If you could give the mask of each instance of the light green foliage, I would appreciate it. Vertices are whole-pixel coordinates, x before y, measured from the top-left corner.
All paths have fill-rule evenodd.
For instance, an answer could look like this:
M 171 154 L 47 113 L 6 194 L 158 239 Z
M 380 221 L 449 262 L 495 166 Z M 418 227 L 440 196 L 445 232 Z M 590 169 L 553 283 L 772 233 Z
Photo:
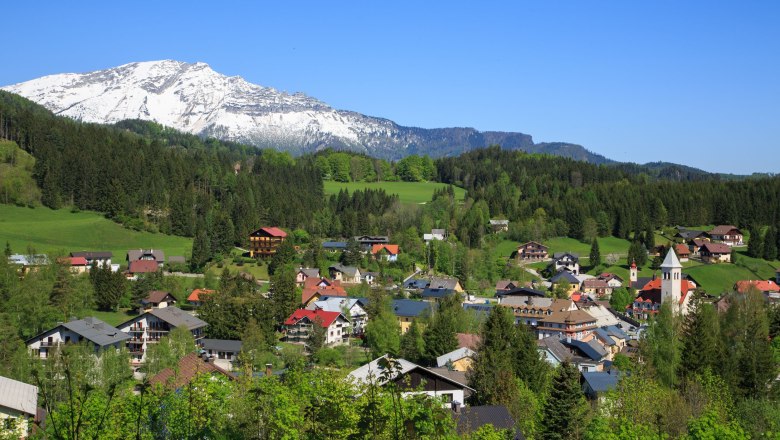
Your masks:
M 583 437 L 584 440 L 662 440 L 669 437 L 659 433 L 651 426 L 631 423 L 630 421 L 624 419 L 613 422 L 604 417 L 597 416 L 591 420 Z
M 175 328 L 167 336 L 162 338 L 158 343 L 150 345 L 146 353 L 146 362 L 143 368 L 146 373 L 151 377 L 166 368 L 175 368 L 180 360 L 186 355 L 195 351 L 196 347 L 194 339 L 190 331 L 184 328 Z
M 650 324 L 646 332 L 644 344 L 647 357 L 660 383 L 671 388 L 677 383 L 677 375 L 681 360 L 680 319 L 672 310 L 668 303 L 664 303 L 655 318 Z
M 32 207 L 40 205 L 41 193 L 32 175 L 36 159 L 20 148 L 13 142 L 0 140 L 0 203 Z
M 610 297 L 610 304 L 614 310 L 623 313 L 628 305 L 632 304 L 634 300 L 634 296 L 630 293 L 628 289 L 624 287 L 613 289 L 612 293 Z
M 396 165 L 396 173 L 403 181 L 412 182 L 416 182 L 432 180 L 435 176 L 436 169 L 435 168 L 432 160 L 427 156 L 410 155 L 400 160 Z
M 396 317 L 390 308 L 391 304 L 388 297 L 376 296 L 372 300 L 377 299 L 376 314 L 369 314 L 369 320 L 366 326 L 365 334 L 366 342 L 371 351 L 373 356 L 377 357 L 389 354 L 393 356 L 397 355 L 400 349 L 400 328 Z
M 464 436 L 464 440 L 509 440 L 513 438 L 514 434 L 509 430 L 496 429 L 492 424 L 487 424 L 482 426 L 469 435 Z
M 691 421 L 688 427 L 688 435 L 684 438 L 687 440 L 747 440 L 750 438 L 738 424 L 734 423 L 724 423 L 720 421 L 718 415 L 713 412 L 707 412 L 700 417 Z
M 351 182 L 325 181 L 324 186 L 326 195 L 336 194 L 343 189 L 347 190 L 351 193 L 356 190 L 369 189 L 383 189 L 389 194 L 398 194 L 401 204 L 418 204 L 430 202 L 435 190 L 449 187 L 447 185 L 435 182 L 396 182 L 392 181 L 374 182 Z M 465 192 L 462 188 L 454 187 L 455 200 L 463 200 Z

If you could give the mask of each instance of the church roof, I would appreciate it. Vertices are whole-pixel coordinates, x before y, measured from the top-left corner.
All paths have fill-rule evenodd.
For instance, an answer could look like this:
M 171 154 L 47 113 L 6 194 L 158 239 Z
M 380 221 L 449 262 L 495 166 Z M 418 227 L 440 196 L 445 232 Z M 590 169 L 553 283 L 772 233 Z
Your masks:
M 673 249 L 670 249 L 667 254 L 663 262 L 660 267 L 663 268 L 683 268 Z

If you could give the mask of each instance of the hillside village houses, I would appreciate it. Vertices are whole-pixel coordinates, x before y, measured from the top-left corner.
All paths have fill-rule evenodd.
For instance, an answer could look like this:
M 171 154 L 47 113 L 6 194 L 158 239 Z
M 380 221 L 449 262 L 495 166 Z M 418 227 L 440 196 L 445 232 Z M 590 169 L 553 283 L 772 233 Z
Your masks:
M 534 261 L 547 259 L 549 254 L 548 255 L 549 248 L 543 244 L 533 241 L 532 241 L 519 245 L 517 251 L 517 258 L 524 261 Z
M 346 342 L 351 333 L 349 327 L 349 320 L 340 312 L 333 312 L 320 309 L 311 310 L 305 309 L 296 309 L 284 322 L 284 337 L 287 342 L 305 344 L 308 340 L 314 326 L 322 326 L 325 330 L 325 339 L 324 343 L 327 345 L 334 345 Z
M 33 356 L 43 359 L 47 359 L 60 347 L 65 344 L 86 342 L 95 349 L 96 353 L 112 348 L 117 350 L 129 340 L 130 336 L 94 317 L 87 317 L 60 324 L 29 339 L 25 343 Z
M 359 335 L 363 334 L 366 325 L 368 321 L 368 315 L 364 308 L 365 304 L 363 300 L 357 298 L 335 297 L 324 297 L 310 304 L 306 308 L 310 310 L 322 310 L 328 312 L 338 312 L 344 315 L 348 320 L 351 334 L 355 335 Z
M 362 280 L 361 272 L 359 268 L 340 264 L 329 266 L 329 274 L 331 279 L 346 284 L 360 284 Z
M 266 258 L 274 255 L 279 246 L 286 240 L 287 236 L 286 232 L 277 227 L 262 227 L 249 234 L 249 256 L 253 258 L 256 257 L 262 257 Z
M 197 344 L 204 336 L 204 329 L 208 324 L 202 320 L 176 307 L 171 306 L 163 308 L 154 308 L 118 325 L 117 329 L 130 337 L 126 340 L 128 350 L 131 356 L 131 362 L 135 365 L 143 363 L 146 359 L 145 355 L 150 344 L 158 343 L 163 337 L 168 335 L 175 328 L 183 328 L 190 331 Z
M 550 268 L 555 272 L 566 271 L 578 276 L 580 270 L 579 259 L 579 254 L 568 252 L 560 252 L 553 255 L 552 261 Z
M 661 278 L 653 279 L 640 288 L 639 292 L 633 304 L 626 310 L 630 315 L 639 319 L 645 320 L 659 311 L 662 304 L 669 303 L 674 311 L 683 315 L 687 314 L 689 303 L 697 286 L 695 282 L 685 278 L 682 273 L 682 266 L 673 249 L 670 249 L 661 265 Z
M 446 229 L 432 229 L 430 233 L 423 234 L 423 239 L 426 244 L 432 241 L 442 241 L 446 240 L 448 235 Z
M 33 434 L 35 426 L 42 422 L 43 411 L 38 406 L 38 388 L 39 387 L 5 377 L 0 376 L 0 434 L 5 438 L 15 438 L 24 439 Z
M 375 259 L 389 262 L 393 262 L 397 261 L 399 252 L 399 246 L 392 244 L 377 244 L 372 246 L 370 253 Z

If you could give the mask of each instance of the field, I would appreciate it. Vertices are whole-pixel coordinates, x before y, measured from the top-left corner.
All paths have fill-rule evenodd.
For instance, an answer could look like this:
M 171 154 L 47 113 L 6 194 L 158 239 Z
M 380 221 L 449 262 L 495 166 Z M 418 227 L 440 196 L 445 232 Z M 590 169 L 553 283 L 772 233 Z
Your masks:
M 65 255 L 69 252 L 83 250 L 107 250 L 114 253 L 114 262 L 122 262 L 128 249 L 147 248 L 162 249 L 167 256 L 177 255 L 188 256 L 191 252 L 192 240 L 187 238 L 129 230 L 95 212 L 81 212 L 71 213 L 68 209 L 56 210 L 40 207 L 34 209 L 9 205 L 0 205 L 0 245 L 4 246 L 7 241 L 14 253 L 26 253 L 28 246 L 32 247 L 36 252 Z
M 590 243 L 584 243 L 575 239 L 563 237 L 557 237 L 551 239 L 543 240 L 542 244 L 548 246 L 550 255 L 559 252 L 570 252 L 579 254 L 580 258 L 587 260 L 590 252 Z M 624 257 L 627 253 L 630 243 L 629 241 L 609 236 L 611 237 L 598 238 L 600 252 L 603 260 L 610 253 L 618 254 Z M 499 255 L 506 256 L 510 256 L 512 252 L 516 251 L 519 244 L 520 243 L 506 240 L 501 242 L 496 246 L 496 250 Z
M 359 189 L 383 189 L 390 194 L 397 194 L 402 203 L 411 204 L 418 204 L 428 202 L 431 200 L 435 189 L 448 186 L 442 183 L 428 182 L 346 182 L 324 181 L 325 194 L 337 194 L 342 188 L 352 192 Z M 465 190 L 459 187 L 455 187 L 456 200 L 463 200 L 465 196 Z

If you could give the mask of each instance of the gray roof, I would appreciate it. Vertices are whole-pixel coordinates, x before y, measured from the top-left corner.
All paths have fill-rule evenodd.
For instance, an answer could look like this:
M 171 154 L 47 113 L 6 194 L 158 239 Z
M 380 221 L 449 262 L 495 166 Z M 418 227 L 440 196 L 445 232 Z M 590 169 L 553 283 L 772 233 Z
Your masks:
M 583 379 L 593 391 L 597 393 L 601 392 L 605 392 L 615 388 L 620 378 L 620 374 L 617 372 L 583 372 L 582 377 Z
M 342 313 L 344 308 L 350 310 L 356 304 L 360 302 L 360 300 L 356 298 L 332 297 L 326 297 L 314 302 L 311 309 L 320 309 L 329 312 L 337 312 Z
M 578 260 L 579 258 L 579 254 L 570 252 L 557 252 L 553 254 L 553 260 L 557 260 L 567 255 L 573 257 L 573 259 Z
M 435 234 L 444 235 L 446 234 L 446 230 L 444 229 L 432 229 L 431 232 L 431 234 Z
M 318 268 L 300 268 L 299 271 L 300 272 L 304 273 L 307 277 L 319 277 L 320 272 Z
M 155 261 L 160 262 L 165 262 L 165 255 L 163 251 L 159 249 L 152 249 L 148 250 L 138 249 L 136 250 L 129 250 L 127 254 L 127 261 L 135 261 L 141 259 L 145 255 L 150 255 L 154 257 Z
M 452 412 L 457 425 L 457 433 L 461 435 L 473 433 L 484 425 L 491 424 L 495 429 L 515 431 L 515 436 L 511 438 L 517 440 L 524 439 L 523 435 L 519 430 L 515 430 L 515 421 L 508 409 L 504 406 L 468 406 L 460 409 L 460 412 Z
M 8 378 L 0 376 L 0 407 L 10 408 L 17 411 L 34 416 L 36 416 L 37 408 L 37 399 L 38 387 Z
M 670 248 L 663 262 L 660 267 L 663 268 L 683 268 L 673 249 Z
M 337 265 L 330 266 L 328 270 L 332 270 L 346 274 L 349 276 L 354 277 L 358 271 L 358 267 L 347 266 L 340 264 L 335 264 Z
M 450 352 L 437 357 L 437 367 L 443 367 L 449 362 L 455 362 L 461 359 L 468 357 L 473 357 L 477 353 L 467 347 L 463 347 L 454 350 Z
M 209 350 L 232 352 L 240 352 L 242 348 L 242 341 L 238 340 L 207 339 L 201 339 L 200 344 L 202 349 Z
M 588 358 L 594 361 L 601 361 L 607 354 L 606 350 L 594 340 L 592 339 L 587 342 L 577 340 L 565 341 L 560 341 L 565 345 L 575 348 Z
M 492 225 L 507 225 L 509 224 L 509 220 L 493 219 L 492 219 L 488 222 Z
M 322 243 L 322 247 L 328 249 L 326 248 L 341 249 L 345 249 L 347 246 L 347 242 L 339 241 L 327 241 Z
M 397 299 L 392 302 L 393 310 L 396 316 L 409 317 L 416 317 L 420 316 L 427 311 L 430 313 L 432 312 L 432 304 L 429 302 L 404 299 Z
M 423 290 L 421 296 L 424 298 L 443 298 L 451 295 L 455 293 L 454 289 L 438 288 L 427 288 Z
M 457 278 L 441 277 L 432 277 L 430 282 L 427 287 L 434 289 L 455 289 L 459 283 L 459 281 Z
M 550 279 L 550 283 L 557 283 L 563 279 L 567 280 L 571 284 L 579 285 L 580 281 L 577 277 L 570 272 L 564 270 L 564 271 L 559 272 Z
M 550 307 L 555 299 L 548 297 L 524 296 L 506 296 L 501 299 L 501 305 L 524 307 L 522 306 Z
M 594 332 L 603 342 L 604 344 L 608 346 L 612 346 L 616 345 L 616 342 L 612 339 L 607 331 L 603 328 L 597 328 Z
M 27 266 L 36 265 L 43 265 L 48 264 L 48 256 L 44 254 L 25 255 L 19 254 L 13 254 L 8 257 L 8 261 L 11 263 L 16 264 Z
M 109 251 L 80 251 L 78 252 L 71 252 L 70 255 L 72 257 L 83 257 L 88 260 L 103 259 L 109 259 L 113 257 L 113 253 Z
M 129 339 L 129 335 L 117 329 L 94 317 L 87 317 L 85 318 L 68 322 L 41 333 L 32 338 L 27 341 L 28 344 L 45 334 L 61 326 L 85 338 L 100 347 L 104 347 Z
M 165 307 L 167 308 L 156 309 L 146 312 L 162 320 L 175 327 L 182 327 L 191 330 L 207 326 L 208 324 L 204 321 L 176 307 Z
M 380 380 L 384 370 L 380 364 L 380 360 L 389 356 L 384 355 L 350 372 L 347 377 L 358 382 L 368 383 L 372 378 L 379 386 L 387 382 Z M 402 375 L 419 367 L 420 366 L 416 364 L 401 358 L 393 359 L 398 362 L 399 368 L 396 376 Z
M 544 292 L 539 290 L 526 287 L 520 287 L 509 290 L 498 292 L 496 294 L 497 297 L 518 296 L 533 296 L 544 297 L 546 296 Z

